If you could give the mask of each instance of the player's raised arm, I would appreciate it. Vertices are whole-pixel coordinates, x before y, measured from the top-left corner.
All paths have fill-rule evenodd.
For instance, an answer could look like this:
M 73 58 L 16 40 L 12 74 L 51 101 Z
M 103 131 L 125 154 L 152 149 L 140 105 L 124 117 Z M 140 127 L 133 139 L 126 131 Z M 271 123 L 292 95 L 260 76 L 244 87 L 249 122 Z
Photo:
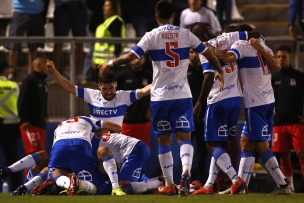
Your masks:
M 138 58 L 134 53 L 130 51 L 130 52 L 127 53 L 122 55 L 117 58 L 110 60 L 107 62 L 99 66 L 99 71 L 105 71 L 105 70 L 114 66 L 117 66 L 125 64 L 130 62 Z
M 260 39 L 252 38 L 249 40 L 250 45 L 256 49 L 266 60 L 267 64 L 272 71 L 276 72 L 280 71 L 281 67 L 277 60 L 263 47 L 259 40 Z
M 61 87 L 67 91 L 73 94 L 74 96 L 76 93 L 76 92 L 74 84 L 72 83 L 66 78 L 57 70 L 53 61 L 47 61 L 46 67 L 47 66 L 49 71 L 55 78 Z

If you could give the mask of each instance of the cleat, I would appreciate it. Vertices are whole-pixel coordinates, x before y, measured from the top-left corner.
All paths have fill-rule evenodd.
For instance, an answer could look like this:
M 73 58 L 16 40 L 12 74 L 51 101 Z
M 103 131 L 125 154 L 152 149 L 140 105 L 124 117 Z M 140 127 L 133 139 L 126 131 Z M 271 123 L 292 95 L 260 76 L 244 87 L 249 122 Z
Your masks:
M 53 184 L 54 183 L 52 179 L 48 179 L 41 184 L 33 188 L 31 192 L 31 195 L 41 195 L 45 193 Z
M 180 181 L 179 196 L 188 196 L 188 195 L 190 192 L 190 175 L 188 170 L 186 170 L 183 174 Z
M 59 195 L 66 196 L 68 191 L 69 190 L 65 189 L 61 191 L 60 190 Z
M 122 189 L 121 187 L 114 187 L 112 190 L 112 191 L 111 195 L 122 196 L 123 195 L 127 195 Z
M 164 185 L 159 187 L 158 190 L 159 193 L 165 195 L 175 195 L 177 194 L 177 190 L 175 185 L 173 184 L 170 186 L 168 186 Z
M 72 196 L 76 194 L 79 188 L 79 181 L 78 176 L 74 173 L 70 173 L 69 175 L 70 181 L 70 185 L 68 189 L 67 194 L 68 196 Z
M 202 183 L 198 182 L 200 181 L 195 180 L 191 182 L 190 187 L 194 187 L 194 190 L 197 190 L 201 188 L 202 187 L 203 187 Z
M 16 190 L 11 193 L 12 196 L 22 196 L 27 194 L 27 189 L 24 185 L 20 185 L 22 186 L 19 186 Z
M 207 188 L 203 187 L 199 188 L 199 189 L 194 191 L 192 194 L 195 195 L 205 195 L 203 194 L 207 195 L 214 194 L 213 187 L 211 186 Z
M 234 182 L 231 186 L 231 194 L 238 194 L 242 191 L 245 190 L 246 186 L 246 185 L 242 178 L 238 177 L 236 181 L 237 182 Z
M 286 184 L 284 185 L 280 185 L 280 187 L 275 189 L 271 192 L 271 194 L 276 195 L 291 195 L 292 193 L 291 186 L 291 182 L 287 179 L 285 179 Z
M 221 191 L 217 194 L 224 195 L 225 195 L 229 194 L 227 195 L 231 194 L 231 187 L 229 187 L 229 188 L 223 191 Z

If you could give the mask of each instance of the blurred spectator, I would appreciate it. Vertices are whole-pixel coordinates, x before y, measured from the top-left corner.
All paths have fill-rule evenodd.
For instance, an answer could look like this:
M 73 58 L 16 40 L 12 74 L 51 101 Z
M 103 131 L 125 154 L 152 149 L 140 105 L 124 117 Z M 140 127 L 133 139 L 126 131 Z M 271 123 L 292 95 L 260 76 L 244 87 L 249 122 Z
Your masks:
M 5 36 L 6 36 L 7 29 L 7 25 L 8 25 L 12 16 L 12 0 L 3 0 L 1 1 L 0 12 L 0 37 Z
M 20 137 L 19 128 L 19 121 L 17 107 L 17 101 L 19 93 L 19 88 L 17 83 L 10 80 L 13 71 L 12 67 L 8 65 L 7 61 L 2 56 L 0 59 L 0 129 L 1 135 L 0 140 L 1 138 L 0 146 L 2 147 L 6 160 L 6 164 L 10 165 L 18 160 L 19 160 L 18 147 L 18 138 Z M 22 180 L 22 174 L 18 173 L 10 177 L 12 182 L 11 189 L 15 189 L 21 184 Z
M 288 19 L 288 26 L 289 34 L 294 37 L 295 37 L 299 34 L 297 29 L 296 26 L 296 20 L 298 20 L 301 31 L 301 34 L 304 35 L 304 0 L 289 0 L 289 4 Z
M 45 149 L 45 130 L 47 118 L 47 99 L 48 93 L 47 88 L 47 84 L 45 80 L 47 76 L 47 67 L 46 69 L 47 58 L 43 55 L 37 55 L 34 59 L 32 63 L 33 67 L 33 72 L 30 74 L 23 80 L 19 98 L 18 99 L 18 110 L 21 124 L 20 127 L 21 136 L 23 141 L 24 147 L 26 154 L 30 154 Z
M 231 24 L 232 20 L 231 21 L 232 13 L 232 0 L 217 0 L 216 9 L 217 14 L 220 25 L 224 28 L 230 24 Z
M 95 35 L 97 27 L 102 23 L 104 19 L 103 14 L 103 7 L 104 1 L 102 0 L 87 0 L 87 5 L 90 12 L 89 25 L 90 36 L 94 36 Z M 89 50 L 87 54 L 85 56 L 83 64 L 82 81 L 81 80 L 82 85 L 85 85 L 88 81 L 93 80 L 92 64 L 93 52 L 94 42 L 93 42 L 89 44 Z
M 291 153 L 290 151 L 293 147 L 299 160 L 299 163 L 302 176 L 302 180 L 299 188 L 295 188 L 297 192 L 304 192 L 304 141 L 304 114 L 303 110 L 304 100 L 304 74 L 294 69 L 290 63 L 291 55 L 291 49 L 285 46 L 281 46 L 275 50 L 275 55 L 282 68 L 280 72 L 273 74 L 272 79 L 272 83 L 276 102 L 275 103 L 275 111 L 272 144 L 272 148 L 273 152 L 278 152 L 280 155 L 280 167 L 284 175 L 293 183 L 293 170 L 291 162 Z
M 104 22 L 97 27 L 95 35 L 96 38 L 115 37 L 120 37 L 124 38 L 126 36 L 126 32 L 124 22 L 120 15 L 121 13 L 119 0 L 104 0 L 103 10 L 104 18 L 105 18 Z M 93 59 L 93 64 L 95 65 L 95 69 L 99 65 L 104 63 L 108 60 L 120 55 L 122 50 L 122 44 L 102 43 L 96 42 L 94 46 Z
M 137 101 L 133 105 L 129 106 L 125 114 L 122 126 L 122 133 L 129 136 L 134 137 L 143 141 L 150 147 L 150 108 L 149 110 L 150 102 L 150 97 L 147 96 Z M 146 55 L 140 59 L 136 59 L 130 63 L 130 67 L 124 67 L 118 71 L 117 82 L 118 86 L 117 87 L 118 90 L 128 90 L 141 89 L 147 85 L 152 83 L 152 67 L 151 62 Z
M 132 22 L 134 28 L 136 32 L 136 37 L 141 37 L 147 32 L 157 27 L 157 24 L 155 20 L 154 13 L 154 7 L 157 1 L 155 0 L 132 0 L 132 19 L 131 18 Z
M 195 147 L 195 151 L 197 159 L 193 162 L 197 164 L 193 166 L 191 174 L 193 179 L 197 180 L 200 182 L 204 182 L 207 177 L 208 172 L 208 168 L 209 162 L 207 163 L 208 154 L 204 138 L 204 124 L 202 120 L 200 121 L 194 118 L 195 130 L 191 135 L 192 142 Z M 204 78 L 202 71 L 201 63 L 199 58 L 199 54 L 194 51 L 195 50 L 190 49 L 189 58 L 189 63 L 187 75 L 189 84 L 191 89 L 193 105 L 195 105 L 198 100 Z M 206 102 L 204 108 L 206 108 Z
M 46 18 L 46 12 L 49 0 L 13 0 L 13 16 L 10 23 L 9 32 L 9 36 L 25 36 L 23 35 L 32 36 L 45 36 L 45 31 L 44 27 Z M 21 43 L 10 43 L 7 48 L 9 49 L 9 62 L 15 69 L 18 62 L 18 55 L 21 50 Z M 28 59 L 28 73 L 30 73 L 32 65 L 31 64 L 33 58 L 37 53 L 37 47 L 43 47 L 43 43 L 30 43 L 28 46 L 29 50 Z
M 86 0 L 55 0 L 54 21 L 54 36 L 68 36 L 71 29 L 72 35 L 78 37 L 82 37 L 86 36 L 87 13 L 86 4 Z M 82 71 L 83 57 L 83 43 L 76 43 L 75 48 L 75 63 L 76 75 L 80 76 Z M 54 58 L 55 64 L 59 67 L 61 67 L 62 51 L 62 43 L 55 43 L 54 52 Z
M 200 0 L 188 0 L 188 2 L 189 8 L 183 10 L 180 17 L 180 27 L 184 27 L 184 28 L 191 24 L 198 22 L 202 22 L 207 23 L 210 25 L 212 31 L 216 34 L 220 34 L 222 30 L 219 22 L 213 11 L 203 6 L 202 5 L 202 1 Z

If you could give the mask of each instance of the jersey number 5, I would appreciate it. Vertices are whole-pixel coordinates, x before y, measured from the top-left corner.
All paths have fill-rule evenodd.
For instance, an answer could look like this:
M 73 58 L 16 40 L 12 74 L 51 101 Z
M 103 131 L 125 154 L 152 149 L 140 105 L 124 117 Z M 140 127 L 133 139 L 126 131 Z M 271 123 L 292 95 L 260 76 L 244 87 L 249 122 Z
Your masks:
M 166 65 L 169 67 L 174 67 L 178 66 L 180 61 L 179 56 L 180 55 L 173 51 L 172 52 L 172 48 L 178 48 L 178 42 L 166 42 L 165 53 L 165 54 L 173 59 L 173 62 L 172 60 L 168 60 L 166 61 Z

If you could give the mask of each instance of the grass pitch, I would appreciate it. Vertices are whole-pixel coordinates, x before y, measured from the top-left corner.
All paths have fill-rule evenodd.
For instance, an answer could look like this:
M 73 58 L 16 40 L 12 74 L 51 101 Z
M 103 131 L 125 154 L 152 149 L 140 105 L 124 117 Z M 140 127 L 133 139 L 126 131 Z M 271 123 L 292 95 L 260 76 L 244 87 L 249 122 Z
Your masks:
M 150 195 L 140 195 L 118 196 L 75 196 L 71 197 L 65 196 L 11 196 L 7 193 L 0 193 L 0 203 L 197 203 L 261 203 L 304 203 L 304 194 L 284 195 L 257 194 L 241 195 L 229 196 L 231 195 L 217 195 L 195 196 L 190 195 L 187 197 L 172 196 Z

